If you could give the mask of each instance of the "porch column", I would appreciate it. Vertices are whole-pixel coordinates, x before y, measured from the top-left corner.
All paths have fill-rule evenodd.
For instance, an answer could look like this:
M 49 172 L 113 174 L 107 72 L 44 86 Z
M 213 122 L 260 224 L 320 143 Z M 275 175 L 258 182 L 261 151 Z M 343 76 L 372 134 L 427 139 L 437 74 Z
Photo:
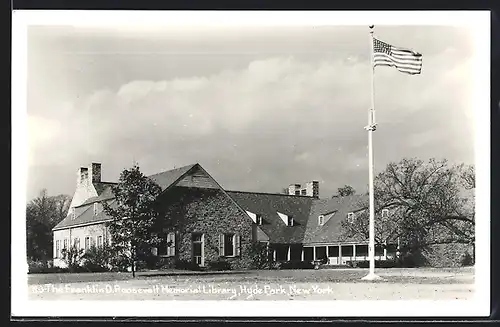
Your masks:
M 353 244 L 353 259 L 356 260 L 356 244 Z
M 316 246 L 313 246 L 313 260 L 316 260 Z
M 274 247 L 273 252 L 273 261 L 276 261 L 276 250 Z
M 329 258 L 329 247 L 330 246 L 326 245 L 326 257 Z
M 384 242 L 383 256 L 383 260 L 386 260 L 387 258 L 387 241 Z
M 288 245 L 287 260 L 288 261 L 292 260 L 291 259 L 291 245 Z
M 301 254 L 301 261 L 304 261 L 304 247 L 302 247 Z
M 342 249 L 340 244 L 339 247 L 339 259 L 338 264 L 341 265 L 342 263 Z

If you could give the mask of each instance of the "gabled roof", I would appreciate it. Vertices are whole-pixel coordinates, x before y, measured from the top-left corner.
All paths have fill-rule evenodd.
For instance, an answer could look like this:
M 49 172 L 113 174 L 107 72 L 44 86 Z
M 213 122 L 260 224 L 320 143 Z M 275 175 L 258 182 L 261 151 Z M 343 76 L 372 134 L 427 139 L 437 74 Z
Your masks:
M 67 227 L 80 225 L 84 224 L 88 224 L 95 223 L 108 220 L 110 219 L 105 213 L 102 209 L 97 215 L 94 216 L 93 205 L 89 205 L 78 212 L 75 218 L 70 214 L 52 229 L 54 230 L 63 229 Z M 116 207 L 116 203 L 113 198 L 108 204 L 112 207 Z
M 109 219 L 102 210 L 98 215 L 93 215 L 93 208 L 92 204 L 98 202 L 105 201 L 114 199 L 114 195 L 112 191 L 112 186 L 117 184 L 116 183 L 106 182 L 94 183 L 94 185 L 99 184 L 98 196 L 87 199 L 83 204 L 75 207 L 79 213 L 73 220 L 71 213 L 52 229 L 55 230 L 77 225 L 95 223 Z M 200 164 L 192 164 L 186 166 L 149 176 L 147 176 L 157 183 L 162 189 L 164 191 L 171 186 L 194 167 Z M 115 202 L 112 200 L 110 204 Z
M 349 212 L 355 212 L 364 209 L 368 200 L 368 196 L 362 195 L 351 195 L 353 196 L 337 197 L 330 199 L 319 199 L 315 200 L 311 209 L 310 216 L 305 232 L 303 243 L 338 242 L 341 234 L 341 221 L 344 220 Z M 318 219 L 319 215 L 324 215 L 335 212 L 332 217 L 321 226 L 318 223 Z
M 282 194 L 262 193 L 234 191 L 226 191 L 229 196 L 243 209 L 262 216 L 263 223 L 260 227 L 263 232 L 269 237 L 269 241 L 273 243 L 301 243 L 303 239 L 304 234 L 309 218 L 310 211 L 314 198 L 306 196 L 299 196 Z M 279 212 L 293 217 L 294 221 L 294 226 L 287 226 L 277 213 Z
M 147 177 L 151 178 L 154 181 L 161 187 L 163 191 L 169 187 L 191 169 L 198 164 L 193 164 L 155 174 Z M 93 203 L 114 198 L 112 190 L 112 186 L 118 183 L 104 182 L 100 183 L 104 185 L 100 185 L 101 193 L 98 192 L 99 195 L 88 199 L 82 204 L 79 207 L 85 206 Z

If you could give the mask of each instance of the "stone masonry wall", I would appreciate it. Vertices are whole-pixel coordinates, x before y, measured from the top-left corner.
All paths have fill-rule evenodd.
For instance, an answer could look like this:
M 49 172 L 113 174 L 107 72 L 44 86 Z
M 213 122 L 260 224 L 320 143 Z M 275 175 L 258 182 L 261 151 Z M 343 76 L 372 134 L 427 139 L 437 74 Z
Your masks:
M 252 220 L 236 206 L 232 200 L 220 190 L 214 189 L 200 189 L 180 187 L 176 187 L 167 194 L 163 202 L 165 206 L 169 208 L 167 214 L 173 220 L 174 228 L 179 230 L 176 253 L 178 260 L 192 261 L 192 233 L 204 233 L 204 245 L 205 267 L 211 262 L 219 260 L 219 235 L 225 233 L 240 234 L 240 257 L 226 257 L 232 269 L 247 269 L 251 267 L 252 258 L 249 254 L 252 238 Z

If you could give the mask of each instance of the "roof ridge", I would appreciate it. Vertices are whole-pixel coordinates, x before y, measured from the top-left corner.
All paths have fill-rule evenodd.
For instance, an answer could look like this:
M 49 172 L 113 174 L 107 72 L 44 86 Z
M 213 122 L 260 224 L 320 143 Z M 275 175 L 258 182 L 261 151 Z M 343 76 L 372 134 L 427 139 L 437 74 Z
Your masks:
M 231 193 L 243 193 L 254 194 L 269 195 L 284 196 L 302 198 L 309 198 L 313 200 L 317 200 L 319 199 L 310 196 L 304 195 L 293 195 L 281 193 L 273 193 L 263 192 L 247 191 L 229 190 L 225 190 L 226 192 Z
M 147 177 L 151 177 L 159 175 L 164 173 L 176 171 L 176 170 L 187 169 L 189 166 L 189 169 L 199 164 L 197 163 L 193 163 L 195 164 L 191 164 L 180 167 L 167 170 L 161 171 L 161 172 L 150 175 L 147 175 Z

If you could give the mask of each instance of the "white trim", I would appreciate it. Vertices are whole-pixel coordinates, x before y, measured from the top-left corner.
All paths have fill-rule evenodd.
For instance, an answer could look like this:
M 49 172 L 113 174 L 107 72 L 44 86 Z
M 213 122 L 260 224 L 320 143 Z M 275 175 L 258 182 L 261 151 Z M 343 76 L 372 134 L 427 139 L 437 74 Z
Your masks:
M 279 212 L 277 212 L 277 213 L 284 223 L 288 226 L 288 216 Z
M 246 212 L 250 218 L 254 221 L 252 222 L 257 223 L 257 216 L 256 214 L 249 211 L 246 211 Z
M 53 228 L 52 231 L 56 231 L 70 229 L 75 228 L 97 224 L 100 224 L 113 221 L 113 219 L 107 219 L 109 220 L 105 220 L 94 222 L 85 223 L 74 225 L 68 226 L 56 228 Z
M 324 215 L 319 215 L 318 218 L 318 224 L 319 226 L 323 226 L 325 222 L 325 218 Z

